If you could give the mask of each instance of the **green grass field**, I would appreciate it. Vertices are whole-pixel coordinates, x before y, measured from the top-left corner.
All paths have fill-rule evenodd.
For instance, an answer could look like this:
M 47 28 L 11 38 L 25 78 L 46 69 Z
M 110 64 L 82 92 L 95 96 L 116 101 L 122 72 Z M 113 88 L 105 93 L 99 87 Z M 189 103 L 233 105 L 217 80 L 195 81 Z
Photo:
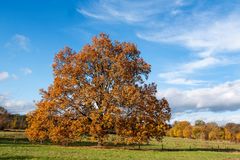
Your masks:
M 172 138 L 166 137 L 162 143 L 152 141 L 150 145 L 143 145 L 139 151 L 137 146 L 119 146 L 107 145 L 103 147 L 97 147 L 96 143 L 84 142 L 70 146 L 62 146 L 46 144 L 42 145 L 36 144 L 30 144 L 25 137 L 23 132 L 0 132 L 0 160 L 11 159 L 21 159 L 19 160 L 28 159 L 59 159 L 74 160 L 72 159 L 81 160 L 130 160 L 134 159 L 139 160 L 152 160 L 156 159 L 167 160 L 240 160 L 240 144 L 233 143 L 229 142 L 208 141 L 194 140 L 190 139 Z

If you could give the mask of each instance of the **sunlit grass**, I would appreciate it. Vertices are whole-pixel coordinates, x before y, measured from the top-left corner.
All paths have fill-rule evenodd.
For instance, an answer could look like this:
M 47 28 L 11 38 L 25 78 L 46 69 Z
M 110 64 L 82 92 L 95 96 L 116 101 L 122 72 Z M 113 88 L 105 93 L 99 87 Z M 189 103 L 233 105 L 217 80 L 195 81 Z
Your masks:
M 141 146 L 141 150 L 138 150 L 138 146 L 116 146 L 108 144 L 104 147 L 97 147 L 95 143 L 90 143 L 84 142 L 80 145 L 68 146 L 50 145 L 30 144 L 25 137 L 23 132 L 0 132 L 0 160 L 3 159 L 61 159 L 72 160 L 76 159 L 83 160 L 98 160 L 102 159 L 109 160 L 128 160 L 132 159 L 141 160 L 150 160 L 154 159 L 169 160 L 231 160 L 235 160 L 240 159 L 240 152 L 237 150 L 240 149 L 240 145 L 236 143 L 215 141 L 209 141 L 186 139 L 176 138 L 172 138 L 168 137 L 164 138 L 163 142 L 152 141 L 149 145 L 145 145 Z

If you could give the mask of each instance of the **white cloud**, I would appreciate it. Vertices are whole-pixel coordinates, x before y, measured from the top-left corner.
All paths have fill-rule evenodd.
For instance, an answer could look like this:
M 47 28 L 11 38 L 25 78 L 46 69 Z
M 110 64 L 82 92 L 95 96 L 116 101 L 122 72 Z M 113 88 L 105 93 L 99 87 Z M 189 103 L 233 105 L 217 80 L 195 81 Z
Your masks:
M 181 35 L 181 37 L 178 37 L 179 41 L 188 47 L 197 50 L 201 50 L 200 55 L 203 56 L 208 56 L 212 54 L 226 52 L 230 52 L 239 51 L 240 49 L 240 25 L 239 18 L 237 17 L 228 17 L 227 19 L 221 20 L 209 25 L 209 27 L 205 28 L 201 28 L 197 30 Z
M 34 109 L 35 108 L 33 102 L 31 102 L 24 100 L 18 100 L 10 98 L 9 95 L 4 94 L 0 94 L 0 106 L 3 106 L 5 108 L 11 113 L 25 114 L 30 111 Z
M 23 100 L 9 100 L 5 102 L 3 106 L 5 106 L 8 111 L 12 113 L 26 114 L 28 112 L 34 109 L 34 104 L 31 102 L 30 102 Z
M 228 82 L 211 87 L 194 89 L 190 90 L 168 89 L 164 91 L 158 93 L 158 96 L 162 97 L 166 97 L 169 101 L 170 103 L 171 108 L 172 106 L 174 112 L 186 111 L 187 110 L 197 111 L 202 110 L 223 111 L 235 110 L 239 109 L 240 103 L 240 80 L 229 82 Z
M 193 123 L 197 120 L 203 120 L 206 122 L 215 122 L 221 125 L 232 122 L 233 123 L 240 123 L 240 119 L 239 114 L 240 114 L 240 110 L 238 110 L 234 111 L 216 112 L 207 111 L 199 112 L 181 112 L 173 114 L 173 116 L 171 120 L 172 124 L 175 121 L 177 121 L 188 120 L 190 123 L 195 124 Z
M 30 39 L 24 35 L 19 34 L 15 34 L 11 39 L 10 41 L 5 44 L 5 47 L 10 49 L 17 50 L 29 51 L 30 49 L 29 47 Z
M 0 72 L 0 81 L 4 80 L 8 78 L 9 78 L 9 73 L 7 72 Z
M 32 74 L 32 70 L 29 68 L 22 68 L 21 71 L 26 75 Z

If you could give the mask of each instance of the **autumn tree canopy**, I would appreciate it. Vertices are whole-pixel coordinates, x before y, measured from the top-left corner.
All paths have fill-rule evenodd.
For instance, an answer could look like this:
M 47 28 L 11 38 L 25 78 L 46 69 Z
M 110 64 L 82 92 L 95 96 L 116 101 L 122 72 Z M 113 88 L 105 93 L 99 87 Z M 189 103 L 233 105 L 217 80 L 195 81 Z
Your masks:
M 159 100 L 156 96 L 157 88 L 155 83 L 147 84 L 146 81 L 151 70 L 151 66 L 140 57 L 140 53 L 135 44 L 125 42 L 121 43 L 117 41 L 112 42 L 107 34 L 101 34 L 92 39 L 92 44 L 85 45 L 81 51 L 77 53 L 67 47 L 62 50 L 55 56 L 53 64 L 54 82 L 45 90 L 41 90 L 42 98 L 36 105 L 37 109 L 29 114 L 27 119 L 29 126 L 26 132 L 29 139 L 33 141 L 42 141 L 47 139 L 57 143 L 68 143 L 76 140 L 80 140 L 82 135 L 88 135 L 97 140 L 99 144 L 102 144 L 110 134 L 115 133 L 123 141 L 130 143 L 136 143 L 140 144 L 147 141 L 152 138 L 161 139 L 165 133 L 168 126 L 167 122 L 170 118 L 170 108 L 166 99 Z

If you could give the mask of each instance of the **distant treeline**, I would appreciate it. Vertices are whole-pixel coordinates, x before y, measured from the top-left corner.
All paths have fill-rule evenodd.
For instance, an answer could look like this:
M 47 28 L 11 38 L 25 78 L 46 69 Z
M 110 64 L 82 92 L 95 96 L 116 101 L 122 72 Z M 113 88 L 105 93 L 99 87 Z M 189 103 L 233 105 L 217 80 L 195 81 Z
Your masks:
M 167 133 L 167 136 L 172 137 L 192 138 L 193 139 L 214 140 L 225 140 L 237 142 L 240 142 L 240 124 L 232 123 L 228 123 L 223 126 L 219 126 L 217 123 L 213 122 L 207 123 L 202 120 L 197 120 L 194 125 L 191 125 L 191 123 L 187 121 L 177 121 L 172 125 L 171 126 Z M 27 127 L 26 115 L 12 114 L 8 113 L 8 111 L 4 108 L 0 106 L 0 130 L 9 129 L 26 129 Z
M 240 142 L 240 124 L 232 123 L 228 123 L 224 126 L 220 126 L 216 123 L 215 122 L 207 123 L 201 120 L 197 120 L 194 125 L 192 125 L 187 121 L 177 121 L 173 124 L 171 129 L 167 132 L 167 136 L 174 137 L 190 138 L 194 139 L 213 140 L 227 140 L 231 141 Z
M 9 129 L 26 129 L 27 125 L 26 119 L 26 115 L 12 114 L 8 113 L 8 111 L 4 108 L 0 106 L 0 130 Z

